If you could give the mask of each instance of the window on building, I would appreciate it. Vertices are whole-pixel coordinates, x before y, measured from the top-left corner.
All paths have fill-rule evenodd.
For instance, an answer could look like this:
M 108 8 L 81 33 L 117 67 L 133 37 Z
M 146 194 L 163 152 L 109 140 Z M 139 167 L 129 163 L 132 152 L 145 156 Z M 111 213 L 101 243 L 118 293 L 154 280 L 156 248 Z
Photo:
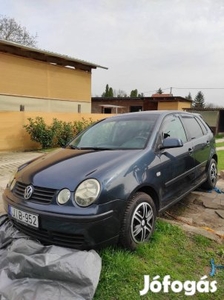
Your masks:
M 111 114 L 112 113 L 112 109 L 110 108 L 103 108 L 103 113 L 107 114 Z

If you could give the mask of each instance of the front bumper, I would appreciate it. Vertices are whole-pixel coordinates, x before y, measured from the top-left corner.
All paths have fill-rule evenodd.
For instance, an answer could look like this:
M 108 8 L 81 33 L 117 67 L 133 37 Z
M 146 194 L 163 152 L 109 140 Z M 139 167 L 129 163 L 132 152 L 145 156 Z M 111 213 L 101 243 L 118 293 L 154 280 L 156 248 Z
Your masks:
M 96 249 L 109 245 L 116 244 L 118 240 L 121 223 L 121 216 L 124 209 L 124 202 L 121 200 L 114 200 L 112 204 L 110 203 L 104 205 L 104 212 L 93 215 L 85 215 L 79 216 L 68 214 L 47 212 L 42 210 L 34 209 L 25 205 L 21 202 L 12 200 L 10 196 L 10 191 L 6 189 L 3 195 L 4 208 L 17 229 L 31 237 L 38 240 L 44 244 L 48 245 L 51 244 L 83 250 Z M 16 220 L 9 215 L 9 205 L 28 213 L 37 214 L 39 221 L 39 227 L 35 228 Z M 105 205 L 109 207 L 105 210 Z

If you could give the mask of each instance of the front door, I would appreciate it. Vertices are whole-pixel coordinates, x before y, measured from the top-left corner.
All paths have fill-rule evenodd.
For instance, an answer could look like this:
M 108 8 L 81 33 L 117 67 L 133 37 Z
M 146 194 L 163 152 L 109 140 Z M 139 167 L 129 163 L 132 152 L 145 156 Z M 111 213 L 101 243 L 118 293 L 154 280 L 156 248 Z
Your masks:
M 174 114 L 172 114 L 164 118 L 159 134 L 158 145 L 161 140 L 169 137 L 181 139 L 183 143 L 182 147 L 159 150 L 157 154 L 160 161 L 160 165 L 156 172 L 157 176 L 161 176 L 161 186 L 160 195 L 162 200 L 161 207 L 162 208 L 167 206 L 173 202 L 177 201 L 179 197 L 189 190 L 190 187 L 195 178 L 195 164 L 193 154 L 193 146 L 192 141 L 188 141 L 185 130 L 179 117 Z

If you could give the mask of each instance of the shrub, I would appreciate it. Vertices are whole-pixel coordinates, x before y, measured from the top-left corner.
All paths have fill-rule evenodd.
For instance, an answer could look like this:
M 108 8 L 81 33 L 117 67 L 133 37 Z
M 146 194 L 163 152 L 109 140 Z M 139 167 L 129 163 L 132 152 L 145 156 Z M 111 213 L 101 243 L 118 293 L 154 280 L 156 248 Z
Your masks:
M 56 147 L 62 147 L 66 145 L 74 136 L 92 124 L 94 123 L 91 119 L 87 120 L 83 118 L 81 121 L 68 122 L 64 122 L 55 118 L 54 117 L 53 121 L 51 125 L 46 125 L 46 124 L 42 117 L 36 117 L 35 120 L 28 118 L 29 124 L 23 126 L 29 134 L 31 139 L 32 140 L 39 143 L 43 149 L 47 148 Z
M 82 119 L 81 121 L 74 121 L 73 126 L 74 124 L 74 130 L 75 134 L 81 133 L 80 132 L 88 127 L 94 123 L 90 117 L 89 120 L 87 120 L 83 118 Z
M 41 144 L 42 148 L 47 148 L 51 147 L 53 143 L 54 133 L 51 128 L 50 126 L 46 125 L 46 124 L 42 117 L 36 117 L 36 119 L 34 121 L 32 118 L 28 118 L 29 124 L 25 125 L 24 126 L 26 130 L 30 135 L 31 139 L 32 140 Z
M 75 134 L 73 126 L 74 125 L 70 122 L 65 122 L 55 119 L 53 119 L 52 128 L 53 133 L 54 131 L 54 141 L 53 146 L 57 146 L 64 147 L 72 138 Z

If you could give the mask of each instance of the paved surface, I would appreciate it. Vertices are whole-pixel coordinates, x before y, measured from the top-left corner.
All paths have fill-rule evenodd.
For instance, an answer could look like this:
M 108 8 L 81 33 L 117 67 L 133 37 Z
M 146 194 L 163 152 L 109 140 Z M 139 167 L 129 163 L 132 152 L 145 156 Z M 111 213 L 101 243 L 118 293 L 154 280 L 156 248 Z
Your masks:
M 219 179 L 216 186 L 216 189 L 208 192 L 199 190 L 190 193 L 189 195 L 165 212 L 162 217 L 170 222 L 181 225 L 183 229 L 189 232 L 196 233 L 207 237 L 220 243 L 224 244 L 224 179 Z
M 219 143 L 223 143 L 224 142 L 224 138 L 220 138 L 222 139 L 217 139 L 216 141 L 217 145 Z M 224 149 L 223 145 L 222 147 L 218 147 L 217 150 L 219 151 L 220 150 L 224 150 Z
M 162 215 L 162 218 L 170 222 L 176 223 L 182 226 L 183 229 L 193 233 L 201 234 L 220 243 L 224 243 L 224 193 L 218 193 L 220 192 L 224 192 L 224 172 L 222 172 L 222 178 L 219 179 L 217 185 L 217 189 L 209 192 L 199 191 L 195 191 L 193 192 Z M 18 166 L 43 154 L 42 153 L 34 152 L 0 152 L 0 214 L 5 213 L 3 207 L 2 198 L 2 194 L 7 184 L 9 179 Z
M 2 194 L 10 178 L 19 166 L 30 160 L 31 160 L 41 155 L 42 155 L 42 153 L 34 152 L 0 152 L 0 214 L 4 212 L 2 200 Z

